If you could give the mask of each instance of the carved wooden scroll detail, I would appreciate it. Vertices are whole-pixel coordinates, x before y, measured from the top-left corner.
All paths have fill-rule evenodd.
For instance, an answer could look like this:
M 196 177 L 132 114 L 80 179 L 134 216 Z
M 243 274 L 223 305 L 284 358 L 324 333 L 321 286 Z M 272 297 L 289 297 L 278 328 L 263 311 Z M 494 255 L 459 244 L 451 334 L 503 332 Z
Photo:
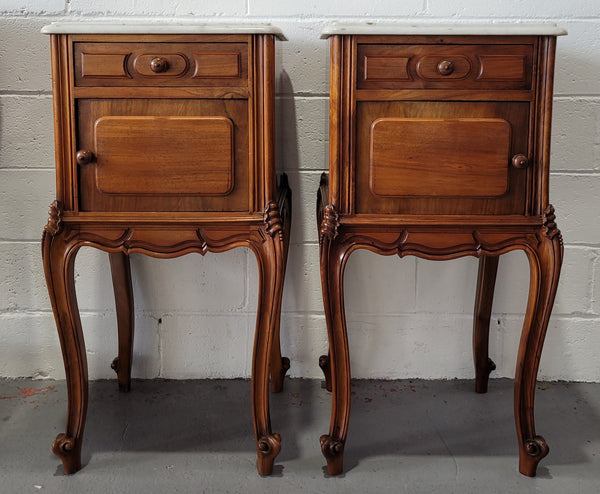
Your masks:
M 59 233 L 62 229 L 63 224 L 62 221 L 63 209 L 62 204 L 56 200 L 52 202 L 49 208 L 49 216 L 48 221 L 44 228 L 44 233 L 49 235 L 54 236 Z
M 53 453 L 59 457 L 63 463 L 64 473 L 71 474 L 81 469 L 81 462 L 80 458 L 81 454 L 81 442 L 77 443 L 75 438 L 71 437 L 64 433 L 59 433 L 54 442 L 52 448 Z
M 343 460 L 344 444 L 343 440 L 336 439 L 328 435 L 322 435 L 320 438 L 320 442 L 322 453 L 327 460 L 328 466 L 327 465 L 329 475 L 335 475 L 341 473 L 343 468 L 342 464 Z
M 324 238 L 328 238 L 330 241 L 336 238 L 338 233 L 339 221 L 339 216 L 336 208 L 333 204 L 329 204 L 324 207 L 322 219 L 320 226 L 319 235 L 320 243 L 323 243 Z
M 525 442 L 525 448 L 527 455 L 541 459 L 545 457 L 549 453 L 549 448 L 545 440 L 542 436 L 535 436 L 534 438 Z
M 281 436 L 277 433 L 262 435 L 257 442 L 258 470 L 260 475 L 270 475 L 272 472 L 274 459 L 279 453 L 281 449 Z
M 544 235 L 549 238 L 554 238 L 557 234 L 560 238 L 559 239 L 562 246 L 562 236 L 560 230 L 559 230 L 555 221 L 556 220 L 555 211 L 554 207 L 550 204 L 543 210 L 543 221 Z
M 282 240 L 283 238 L 283 222 L 280 214 L 279 205 L 274 201 L 270 201 L 267 205 L 263 217 L 266 228 L 266 232 L 269 236 L 273 237 L 277 234 L 279 235 L 279 239 Z

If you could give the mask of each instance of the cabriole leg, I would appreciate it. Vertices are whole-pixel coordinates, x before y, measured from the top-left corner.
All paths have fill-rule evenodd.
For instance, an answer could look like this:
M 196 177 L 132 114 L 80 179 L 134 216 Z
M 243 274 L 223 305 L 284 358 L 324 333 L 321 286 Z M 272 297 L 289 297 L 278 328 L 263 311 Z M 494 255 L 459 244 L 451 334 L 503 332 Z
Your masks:
M 81 451 L 88 401 L 88 384 L 87 363 L 85 347 L 76 298 L 74 278 L 74 263 L 78 247 L 75 242 L 66 240 L 64 235 L 55 224 L 55 229 L 46 227 L 42 241 L 42 252 L 45 275 L 59 336 L 64 362 L 68 396 L 68 411 L 66 431 L 57 435 L 51 450 L 62 460 L 64 472 L 69 475 L 81 469 Z
M 111 270 L 116 309 L 118 332 L 118 356 L 113 361 L 111 366 L 117 374 L 119 387 L 120 392 L 126 392 L 130 390 L 133 350 L 134 324 L 135 316 L 130 264 L 129 256 L 121 252 L 109 253 L 109 258 Z
M 280 234 L 276 233 L 271 237 L 267 236 L 262 243 L 254 247 L 258 264 L 259 280 L 259 295 L 252 367 L 252 403 L 255 433 L 257 445 L 257 466 L 259 475 L 268 475 L 272 474 L 275 457 L 279 454 L 281 447 L 281 438 L 279 434 L 271 432 L 271 428 L 269 408 L 269 363 L 278 312 L 275 299 L 278 292 L 283 282 L 283 243 Z
M 538 462 L 548 454 L 549 449 L 543 437 L 536 435 L 534 417 L 534 399 L 537 374 L 544 340 L 556 292 L 563 255 L 563 248 L 561 235 L 554 222 L 554 211 L 550 208 L 545 211 L 544 229 L 538 236 L 538 242 L 527 252 L 530 264 L 530 288 L 527 309 L 518 354 L 515 381 L 515 417 L 519 446 L 519 471 L 526 476 L 535 477 Z
M 486 393 L 488 388 L 488 380 L 490 372 L 496 369 L 496 365 L 489 357 L 489 334 L 490 320 L 499 256 L 482 255 L 479 260 L 478 276 L 474 314 L 473 339 L 473 350 L 476 378 L 476 393 Z
M 286 357 L 282 357 L 281 352 L 280 335 L 281 312 L 283 289 L 283 281 L 279 285 L 278 291 L 275 293 L 274 302 L 276 311 L 274 332 L 270 358 L 271 391 L 277 393 L 282 391 L 284 382 L 285 376 L 290 367 L 290 360 Z M 282 280 L 284 280 L 290 241 L 292 208 L 291 199 L 291 190 L 289 187 L 286 173 L 282 174 L 278 190 L 278 199 L 277 204 L 279 208 L 282 222 Z
M 329 359 L 328 363 L 332 394 L 332 413 L 329 434 L 321 436 L 320 441 L 322 452 L 327 462 L 327 472 L 331 475 L 341 474 L 343 470 L 343 456 L 348 427 L 350 408 L 350 374 L 349 353 L 345 315 L 343 285 L 343 274 L 348 250 L 335 240 L 323 235 L 321 239 L 320 259 L 322 287 L 327 328 L 329 340 Z

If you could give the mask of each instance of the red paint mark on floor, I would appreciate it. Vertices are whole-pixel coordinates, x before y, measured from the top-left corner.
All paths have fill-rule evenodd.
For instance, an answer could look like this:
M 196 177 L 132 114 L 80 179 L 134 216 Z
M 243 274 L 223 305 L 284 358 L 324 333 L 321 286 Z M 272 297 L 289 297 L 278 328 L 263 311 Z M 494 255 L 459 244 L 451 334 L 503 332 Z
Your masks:
M 365 404 L 366 403 L 369 403 L 373 401 L 373 399 L 372 398 L 368 398 L 368 397 L 364 399 Z
M 409 389 L 413 392 L 416 392 L 416 390 L 415 386 L 411 385 L 409 385 Z
M 290 392 L 289 395 L 294 398 L 297 398 L 301 395 L 298 393 L 294 393 Z
M 39 389 L 31 388 L 24 388 L 19 391 L 19 394 L 27 397 L 31 397 L 37 394 L 44 393 L 50 391 L 54 389 L 54 386 L 47 386 L 47 387 Z
M 0 396 L 0 400 L 6 400 L 16 398 L 13 396 Z

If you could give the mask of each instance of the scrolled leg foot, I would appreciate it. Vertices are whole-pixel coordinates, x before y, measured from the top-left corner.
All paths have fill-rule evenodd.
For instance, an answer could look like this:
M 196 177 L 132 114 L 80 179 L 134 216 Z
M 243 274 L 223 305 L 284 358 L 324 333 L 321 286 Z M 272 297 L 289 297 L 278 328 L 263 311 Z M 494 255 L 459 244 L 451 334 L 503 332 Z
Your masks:
M 262 436 L 257 442 L 258 472 L 261 475 L 271 475 L 273 471 L 274 460 L 281 450 L 281 436 L 277 433 L 272 433 L 274 434 Z
M 73 474 L 81 469 L 81 441 L 76 441 L 76 439 L 68 436 L 64 433 L 57 434 L 57 436 L 53 444 L 52 449 L 53 453 L 59 457 L 63 464 L 63 469 L 65 474 Z
M 537 375 L 544 339 L 547 329 L 550 315 L 556 293 L 563 256 L 563 245 L 561 236 L 556 226 L 553 206 L 549 206 L 544 210 L 543 227 L 531 241 L 527 254 L 530 262 L 530 287 L 527 309 L 518 353 L 515 380 L 515 418 L 519 448 L 519 471 L 526 476 L 535 476 L 538 463 L 548 454 L 549 449 L 544 439 L 536 433 L 534 415 L 534 403 Z
M 88 398 L 88 383 L 86 349 L 77 304 L 74 275 L 75 258 L 80 245 L 76 236 L 62 225 L 60 204 L 55 202 L 51 207 L 50 218 L 42 236 L 42 255 L 49 296 L 52 306 L 63 356 L 66 378 L 68 406 L 68 412 L 65 432 L 58 435 L 53 444 L 52 451 L 61 459 L 65 474 L 72 474 L 81 469 L 81 450 L 86 418 Z
M 329 355 L 321 355 L 319 358 L 319 366 L 324 373 L 326 389 L 331 392 L 332 390 L 331 378 L 330 359 Z
M 322 435 L 320 439 L 321 450 L 327 462 L 327 471 L 329 475 L 340 475 L 343 471 L 343 460 L 344 444 L 343 442 L 328 435 Z
M 519 468 L 520 473 L 533 478 L 536 474 L 537 466 L 540 460 L 547 456 L 549 448 L 545 440 L 542 436 L 536 436 L 535 438 L 525 441 L 520 449 Z

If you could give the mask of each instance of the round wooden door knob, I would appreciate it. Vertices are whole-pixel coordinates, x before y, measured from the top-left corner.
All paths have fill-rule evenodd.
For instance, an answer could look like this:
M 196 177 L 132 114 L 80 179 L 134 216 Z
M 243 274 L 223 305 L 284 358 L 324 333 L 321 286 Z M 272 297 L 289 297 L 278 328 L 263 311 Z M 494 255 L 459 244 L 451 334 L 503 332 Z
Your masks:
M 527 168 L 529 165 L 529 161 L 528 157 L 522 154 L 516 154 L 512 159 L 512 163 L 515 168 L 522 169 Z
M 151 60 L 150 65 L 151 70 L 156 73 L 160 73 L 165 72 L 168 68 L 169 64 L 167 59 L 160 57 L 156 57 Z
M 76 160 L 79 165 L 85 165 L 89 163 L 93 160 L 94 156 L 92 152 L 88 150 L 81 150 L 77 152 L 76 156 Z
M 442 60 L 437 66 L 438 71 L 442 76 L 446 76 L 449 75 L 453 73 L 455 68 L 453 63 L 454 62 L 446 60 Z

